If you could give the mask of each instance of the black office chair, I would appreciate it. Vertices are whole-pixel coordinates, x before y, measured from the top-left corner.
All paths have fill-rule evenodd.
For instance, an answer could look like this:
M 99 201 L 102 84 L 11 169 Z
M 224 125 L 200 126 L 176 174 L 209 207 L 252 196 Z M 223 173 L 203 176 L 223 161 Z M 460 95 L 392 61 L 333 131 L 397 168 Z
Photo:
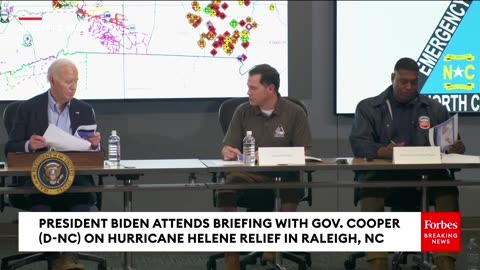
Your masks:
M 47 261 L 48 265 L 48 269 L 51 269 L 51 253 L 45 252 L 32 252 L 28 253 L 22 253 L 4 257 L 1 260 L 0 270 L 14 270 L 29 264 L 42 261 Z M 7 196 L 2 195 L 0 199 L 0 210 L 3 211 L 5 206 L 8 206 L 27 211 L 31 208 L 28 202 L 22 194 L 11 194 Z M 3 116 L 4 126 L 6 130 L 7 134 L 9 134 L 13 126 L 14 121 L 19 105 L 24 101 L 15 101 L 7 105 L 8 106 L 4 109 Z M 92 254 L 78 253 L 78 259 L 81 260 L 96 262 L 98 270 L 107 270 L 107 263 L 106 259 Z M 95 205 L 99 211 L 102 209 L 102 193 L 97 191 Z M 103 186 L 103 176 L 99 176 L 98 184 Z M 5 186 L 5 178 L 1 178 L 0 186 Z M 9 186 L 15 186 L 15 177 Z
M 417 252 L 390 252 L 393 254 L 392 261 L 391 266 L 392 264 L 392 270 L 401 270 L 401 265 L 407 264 L 409 254 L 410 255 L 417 255 Z M 353 270 L 356 268 L 357 260 L 365 257 L 366 256 L 365 252 L 355 252 L 348 256 L 348 257 L 344 262 L 344 266 L 346 270 Z M 391 212 L 417 212 L 421 211 L 420 208 L 420 204 L 413 207 L 409 206 L 405 207 L 400 204 L 396 203 L 386 202 L 384 206 L 391 207 Z M 420 197 L 418 197 L 418 201 L 420 201 Z
M 246 208 L 246 212 L 270 212 L 274 210 L 275 200 L 275 190 L 269 189 L 252 189 L 243 193 L 237 200 L 237 206 L 239 207 Z M 219 109 L 218 115 L 223 134 L 225 135 L 227 131 L 235 109 L 240 105 L 248 101 L 247 97 L 243 98 L 235 98 L 229 99 L 223 102 Z M 282 252 L 282 258 L 293 262 L 297 264 L 299 270 L 304 270 L 312 265 L 310 253 L 304 252 Z M 246 266 L 252 264 L 256 264 L 258 259 L 262 257 L 262 252 L 243 252 L 239 254 L 243 256 L 240 262 L 240 269 L 245 270 Z M 219 259 L 224 258 L 224 253 L 216 253 L 208 257 L 207 266 L 207 270 L 216 270 L 216 260 Z M 306 201 L 310 207 L 312 204 L 312 192 L 311 188 L 307 188 L 304 197 L 299 201 Z M 297 99 L 286 97 L 286 98 L 302 107 L 307 114 L 307 109 L 304 103 Z M 312 182 L 312 171 L 307 171 L 307 181 Z M 214 189 L 213 194 L 213 203 L 216 207 L 216 192 Z M 212 181 L 217 182 L 217 175 L 213 173 Z
M 391 196 L 385 199 L 385 207 L 390 207 L 392 212 L 422 212 L 421 205 L 422 198 L 421 191 L 415 190 L 412 188 L 408 191 L 408 194 L 402 194 L 402 196 Z M 420 260 L 419 252 L 391 252 L 393 255 L 391 265 L 391 270 L 401 270 L 401 265 L 407 264 L 408 260 L 408 256 L 414 256 L 413 260 L 417 263 L 422 265 L 422 269 L 429 269 L 430 265 L 426 262 Z M 357 260 L 365 257 L 366 256 L 365 252 L 355 252 L 348 256 L 348 257 L 344 262 L 344 268 L 347 270 L 353 270 L 356 268 Z M 356 188 L 354 191 L 354 203 L 357 207 L 357 203 L 360 199 L 360 189 Z M 405 200 L 405 197 L 408 197 L 408 200 Z M 357 181 L 356 177 L 354 181 Z M 428 259 L 431 261 L 431 258 Z

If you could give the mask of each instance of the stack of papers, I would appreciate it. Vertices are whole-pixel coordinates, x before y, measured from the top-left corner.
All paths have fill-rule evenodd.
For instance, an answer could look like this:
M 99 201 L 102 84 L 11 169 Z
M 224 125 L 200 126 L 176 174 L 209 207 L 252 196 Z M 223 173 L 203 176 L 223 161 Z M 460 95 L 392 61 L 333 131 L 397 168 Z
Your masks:
M 80 136 L 88 138 L 88 137 L 92 136 L 96 129 L 96 125 L 79 126 L 75 134 L 76 136 L 70 134 L 66 132 L 54 125 L 50 124 L 45 132 L 43 136 L 46 140 L 50 148 L 51 148 L 57 151 L 90 151 L 91 143 L 87 140 L 80 137 Z
M 446 163 L 450 164 L 457 163 L 480 163 L 480 156 L 467 155 L 457 154 L 442 154 L 442 163 Z

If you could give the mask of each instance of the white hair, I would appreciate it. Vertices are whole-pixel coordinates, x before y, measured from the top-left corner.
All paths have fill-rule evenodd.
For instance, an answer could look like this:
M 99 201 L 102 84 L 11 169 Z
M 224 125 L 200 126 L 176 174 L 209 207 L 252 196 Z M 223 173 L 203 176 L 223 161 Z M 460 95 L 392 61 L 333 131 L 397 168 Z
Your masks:
M 59 67 L 67 65 L 75 66 L 75 64 L 72 60 L 64 58 L 60 58 L 62 59 L 58 59 L 53 62 L 52 63 L 49 67 L 47 73 L 47 80 L 50 82 L 52 82 L 53 76 L 54 74 L 58 73 Z

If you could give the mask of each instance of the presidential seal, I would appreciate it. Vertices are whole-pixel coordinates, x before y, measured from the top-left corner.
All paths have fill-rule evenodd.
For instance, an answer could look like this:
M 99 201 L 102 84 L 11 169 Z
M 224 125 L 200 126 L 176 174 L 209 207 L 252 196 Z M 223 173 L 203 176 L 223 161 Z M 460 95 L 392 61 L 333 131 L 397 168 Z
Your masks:
M 75 174 L 74 166 L 70 158 L 62 153 L 53 151 L 51 152 L 47 152 L 42 154 L 35 159 L 32 166 L 31 175 L 32 181 L 35 187 L 41 192 L 48 195 L 57 195 L 62 193 L 69 189 L 73 182 Z

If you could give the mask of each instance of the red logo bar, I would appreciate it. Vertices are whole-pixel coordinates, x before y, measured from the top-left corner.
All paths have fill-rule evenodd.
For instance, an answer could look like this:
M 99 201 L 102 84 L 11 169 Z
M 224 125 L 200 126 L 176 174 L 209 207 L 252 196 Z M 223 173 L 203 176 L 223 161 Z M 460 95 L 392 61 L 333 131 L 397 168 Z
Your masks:
M 26 21 L 35 21 L 42 20 L 42 17 L 20 17 L 17 19 L 21 20 Z

